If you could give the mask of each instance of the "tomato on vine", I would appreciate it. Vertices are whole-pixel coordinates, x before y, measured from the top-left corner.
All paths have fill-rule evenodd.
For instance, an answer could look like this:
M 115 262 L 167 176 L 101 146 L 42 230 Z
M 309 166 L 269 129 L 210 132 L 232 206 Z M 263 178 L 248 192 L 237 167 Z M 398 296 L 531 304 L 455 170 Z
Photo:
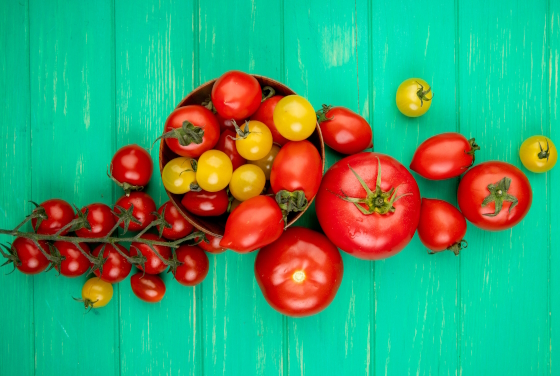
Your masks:
M 2 245 L 8 252 L 8 254 L 1 253 L 3 256 L 8 259 L 3 265 L 11 263 L 22 273 L 32 275 L 43 272 L 49 266 L 50 262 L 44 254 L 44 253 L 49 254 L 49 248 L 47 242 L 42 240 L 38 241 L 38 243 L 43 251 L 42 253 L 33 240 L 27 238 L 17 237 L 10 248 Z
M 526 139 L 522 144 L 519 151 L 520 158 L 525 168 L 532 172 L 540 173 L 548 171 L 555 166 L 558 157 L 557 150 L 553 142 L 549 138 L 542 136 L 533 136 Z
M 245 123 L 241 128 L 236 125 L 237 138 L 236 139 L 236 148 L 239 154 L 245 159 L 249 161 L 259 160 L 268 154 L 273 144 L 272 135 L 269 128 L 264 124 L 258 121 L 252 120 Z
M 231 179 L 233 171 L 231 160 L 226 154 L 218 150 L 209 150 L 202 155 L 199 159 L 196 171 L 196 181 L 200 188 L 209 192 L 216 192 L 226 188 L 228 185 Z
M 140 190 L 148 184 L 151 178 L 153 171 L 153 162 L 149 153 L 143 148 L 136 144 L 132 144 L 121 147 L 113 156 L 109 172 L 109 176 L 128 194 L 133 190 Z
M 163 219 L 171 226 L 170 228 L 164 227 L 162 234 L 164 238 L 171 240 L 176 240 L 184 238 L 192 232 L 194 228 L 194 226 L 188 222 L 173 204 L 169 200 L 158 209 L 158 213 L 164 215 Z M 157 226 L 158 231 L 161 231 L 160 225 Z
M 146 274 L 159 274 L 166 270 L 168 266 L 160 259 L 169 260 L 172 256 L 170 248 L 162 245 L 154 245 L 150 246 L 149 244 L 138 242 L 131 242 L 130 255 L 133 256 L 141 254 L 147 259 L 143 265 L 137 265 L 138 269 L 145 271 Z M 153 234 L 148 233 L 141 235 L 140 239 L 156 241 L 166 241 Z M 156 255 L 156 251 L 160 256 Z
M 62 229 L 74 219 L 75 213 L 71 205 L 65 201 L 60 199 L 50 199 L 37 206 L 37 208 L 33 211 L 31 220 L 33 228 L 37 234 L 53 235 Z M 68 233 L 70 229 L 68 227 L 59 234 L 64 235 Z
M 234 198 L 240 201 L 245 201 L 253 197 L 260 195 L 265 187 L 266 179 L 264 172 L 257 165 L 247 164 L 240 167 L 234 171 L 229 185 L 229 189 Z
M 54 268 L 62 275 L 68 277 L 77 277 L 83 275 L 90 267 L 90 260 L 81 252 L 83 251 L 88 254 L 90 253 L 90 247 L 85 243 L 80 243 L 80 247 L 82 251 L 74 243 L 65 241 L 57 241 L 52 244 L 53 246 L 63 258 L 59 265 L 54 264 Z
M 409 117 L 417 117 L 423 115 L 429 110 L 433 96 L 430 85 L 424 80 L 417 78 L 406 79 L 398 88 L 396 95 L 396 103 L 400 112 Z
M 95 275 L 105 281 L 111 283 L 117 283 L 125 279 L 130 273 L 132 266 L 122 254 L 128 255 L 128 250 L 119 244 L 101 244 L 92 251 L 92 255 L 97 258 L 102 250 L 103 252 L 102 257 L 106 259 L 104 263 L 102 272 L 98 269 L 94 271 Z
M 173 272 L 175 279 L 181 284 L 187 286 L 194 286 L 202 282 L 208 273 L 209 267 L 209 261 L 207 256 L 204 251 L 197 246 L 181 245 L 175 252 L 177 260 L 182 263 Z
M 152 222 L 156 219 L 155 215 L 153 214 L 157 209 L 154 200 L 147 193 L 141 192 L 133 192 L 128 196 L 122 196 L 115 204 L 114 209 L 116 220 L 127 211 L 132 208 L 132 212 L 131 212 L 133 220 L 131 220 L 127 228 L 132 231 L 140 231 L 146 228 Z M 120 227 L 126 230 L 126 222 L 121 220 Z
M 226 248 L 221 247 L 219 244 L 221 240 L 221 238 L 214 237 L 209 235 L 206 235 L 208 242 L 203 241 L 197 244 L 200 248 L 209 253 L 216 254 L 222 253 L 226 251 Z
M 316 114 L 314 109 L 307 99 L 297 95 L 288 95 L 283 98 L 277 103 L 273 113 L 273 118 L 274 124 L 279 133 L 288 140 L 293 141 L 299 141 L 307 139 L 315 130 L 317 121 Z
M 170 160 L 164 167 L 162 174 L 162 181 L 165 188 L 170 192 L 176 194 L 183 194 L 188 192 L 192 189 L 196 189 L 198 187 L 196 183 L 196 161 L 190 158 L 180 157 Z
M 81 228 L 75 231 L 76 236 L 84 238 L 102 238 L 110 234 L 116 224 L 113 212 L 109 206 L 101 203 L 93 203 L 81 209 L 76 218 L 77 219 L 84 217 L 87 219 L 87 223 Z

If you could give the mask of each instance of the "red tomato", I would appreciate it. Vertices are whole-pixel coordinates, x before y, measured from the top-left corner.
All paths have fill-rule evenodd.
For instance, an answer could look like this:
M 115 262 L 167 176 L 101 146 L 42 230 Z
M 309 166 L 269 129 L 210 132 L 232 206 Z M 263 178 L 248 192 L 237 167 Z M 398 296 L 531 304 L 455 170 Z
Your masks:
M 115 219 L 110 207 L 101 203 L 93 203 L 81 209 L 81 212 L 84 213 L 88 210 L 87 220 L 91 226 L 91 230 L 84 228 L 75 231 L 76 236 L 84 238 L 101 238 L 108 235 L 116 224 Z
M 380 153 L 364 152 L 340 160 L 329 169 L 323 178 L 315 203 L 317 215 L 321 226 L 326 235 L 337 247 L 354 256 L 362 259 L 377 260 L 393 256 L 403 249 L 411 240 L 418 225 L 421 201 L 418 185 L 408 170 L 394 158 Z
M 138 224 L 131 221 L 129 225 L 129 230 L 134 231 L 140 231 L 144 229 L 152 222 L 156 219 L 155 215 L 152 213 L 156 212 L 156 206 L 154 201 L 147 193 L 141 192 L 133 192 L 128 196 L 122 196 L 115 204 L 114 210 L 117 214 L 121 213 L 119 206 L 126 210 L 133 206 L 132 216 L 141 223 Z M 124 224 L 122 221 L 119 226 L 124 229 Z M 118 221 L 118 217 L 115 215 L 115 221 Z
M 262 96 L 262 92 L 258 81 L 252 76 L 246 73 L 238 71 L 230 71 L 225 73 L 217 79 L 213 86 L 211 96 L 212 102 L 214 107 L 221 116 L 226 119 L 243 119 L 247 118 L 257 110 L 261 102 Z
M 132 242 L 129 255 L 134 256 L 138 255 L 138 249 L 142 255 L 146 257 L 147 261 L 145 263 L 143 268 L 142 265 L 137 265 L 138 269 L 143 270 L 148 274 L 159 274 L 166 270 L 167 266 L 155 253 L 149 245 L 138 242 Z M 158 245 L 153 245 L 153 247 L 163 259 L 168 260 L 171 258 L 171 250 L 169 247 Z M 149 233 L 141 235 L 141 238 L 156 241 L 165 241 L 165 239 L 160 238 L 156 235 Z
M 468 140 L 459 133 L 444 133 L 432 137 L 424 141 L 416 150 L 409 168 L 425 178 L 433 180 L 440 180 L 447 179 L 459 176 L 474 164 L 474 152 L 480 149 L 473 139 Z
M 313 315 L 325 309 L 333 300 L 340 286 L 343 275 L 343 261 L 337 248 L 323 234 L 301 227 L 293 227 L 286 230 L 282 236 L 275 242 L 262 248 L 256 257 L 254 269 L 257 282 L 266 300 L 274 309 L 287 316 L 298 317 Z
M 153 162 L 149 153 L 143 148 L 135 144 L 124 146 L 117 151 L 113 157 L 111 163 L 111 175 L 121 186 L 127 193 L 130 192 L 131 188 L 138 189 L 147 185 L 151 178 L 153 171 Z
M 196 215 L 205 217 L 210 216 L 218 216 L 224 214 L 227 210 L 229 203 L 229 198 L 226 189 L 215 192 L 209 192 L 202 190 L 198 192 L 190 191 L 185 194 L 181 202 L 189 212 Z
M 528 179 L 520 169 L 508 163 L 496 161 L 489 161 L 478 165 L 470 169 L 463 177 L 460 182 L 457 194 L 459 207 L 466 219 L 476 226 L 489 231 L 498 231 L 511 228 L 521 221 L 529 211 L 532 201 L 532 190 Z
M 73 220 L 75 216 L 74 208 L 64 200 L 58 199 L 50 199 L 40 204 L 39 207 L 34 210 L 34 212 L 42 212 L 42 214 L 47 216 L 47 219 L 40 219 L 35 217 L 31 220 L 33 228 L 38 234 L 53 235 Z M 68 228 L 61 233 L 62 236 L 68 233 Z
M 318 121 L 321 129 L 325 144 L 340 153 L 349 155 L 358 153 L 367 148 L 372 147 L 372 131 L 370 126 L 364 118 L 351 110 L 343 107 L 335 107 L 324 105 L 322 109 L 318 111 Z
M 209 235 L 206 235 L 206 237 L 209 242 L 210 243 L 207 243 L 203 241 L 198 244 L 199 247 L 205 251 L 209 253 L 216 254 L 222 253 L 226 251 L 226 248 L 221 247 L 220 244 L 221 238 L 214 237 Z
M 163 237 L 170 240 L 176 240 L 184 238 L 192 232 L 194 228 L 181 214 L 177 208 L 169 201 L 168 201 L 159 208 L 158 213 L 161 214 L 165 208 L 164 220 L 172 226 L 171 228 L 164 228 L 163 233 Z M 158 231 L 160 230 L 160 226 L 158 226 Z
M 241 253 L 245 253 L 254 251 L 277 240 L 281 235 L 284 228 L 284 224 L 282 212 L 275 200 L 268 196 L 259 195 L 243 202 L 234 210 L 230 214 L 227 220 L 225 230 L 225 234 L 220 242 L 220 246 Z
M 199 105 L 188 105 L 177 109 L 172 112 L 167 119 L 165 125 L 165 134 L 162 136 L 172 151 L 177 154 L 184 157 L 197 158 L 206 151 L 212 149 L 218 141 L 220 133 L 220 127 L 217 120 L 211 111 L 204 107 Z
M 187 286 L 194 286 L 202 282 L 208 273 L 209 267 L 209 261 L 207 256 L 204 251 L 197 246 L 182 245 L 175 250 L 177 260 L 183 264 L 178 266 L 174 272 L 175 279 L 181 284 Z
M 166 287 L 163 281 L 160 277 L 155 275 L 146 274 L 139 272 L 132 276 L 130 280 L 133 293 L 140 299 L 146 302 L 153 303 L 158 302 L 162 300 L 164 296 L 166 291 Z
M 34 275 L 42 272 L 49 266 L 50 262 L 32 240 L 24 238 L 18 237 L 12 244 L 11 248 L 17 258 L 14 262 L 17 269 L 24 274 Z M 50 253 L 48 245 L 46 241 L 38 241 L 39 244 L 44 251 L 48 254 Z
M 59 270 L 61 275 L 68 277 L 75 277 L 83 275 L 90 267 L 90 262 L 86 256 L 79 250 L 77 246 L 70 242 L 60 241 L 56 241 L 53 245 L 64 258 L 60 265 L 60 269 L 56 264 L 54 267 L 57 271 Z M 80 248 L 88 254 L 90 251 L 89 246 L 85 243 L 80 243 Z
M 274 142 L 281 146 L 282 146 L 289 141 L 281 135 L 278 131 L 274 123 L 273 119 L 273 115 L 274 109 L 279 101 L 284 97 L 280 95 L 276 95 L 270 98 L 269 98 L 262 102 L 256 112 L 251 116 L 250 120 L 254 120 L 259 121 L 265 124 L 271 131 Z M 236 124 L 242 124 L 241 122 Z
M 228 130 L 224 130 L 220 137 L 215 149 L 219 150 L 223 152 L 231 159 L 232 165 L 234 170 L 246 163 L 246 160 L 241 156 L 237 150 L 236 146 L 235 139 L 237 135 L 235 131 Z
M 467 227 L 465 218 L 458 209 L 454 206 L 442 200 L 422 198 L 420 214 L 420 218 L 417 231 L 421 242 L 433 253 L 449 250 L 458 255 L 462 248 L 466 248 L 467 242 L 463 239 L 466 233 Z
M 113 283 L 117 283 L 125 279 L 131 271 L 132 265 L 116 250 L 117 246 L 119 250 L 125 254 L 129 254 L 128 250 L 119 244 L 106 244 L 102 257 L 107 259 L 103 265 L 103 270 L 101 274 L 99 269 L 94 271 L 95 275 L 106 282 Z M 103 247 L 103 243 L 93 250 L 92 255 L 97 258 Z
M 224 118 L 217 113 L 215 115 L 220 127 L 220 132 L 222 133 L 227 130 L 232 130 L 235 134 L 235 130 L 234 121 L 238 124 L 244 124 L 246 120 L 242 119 L 238 119 Z

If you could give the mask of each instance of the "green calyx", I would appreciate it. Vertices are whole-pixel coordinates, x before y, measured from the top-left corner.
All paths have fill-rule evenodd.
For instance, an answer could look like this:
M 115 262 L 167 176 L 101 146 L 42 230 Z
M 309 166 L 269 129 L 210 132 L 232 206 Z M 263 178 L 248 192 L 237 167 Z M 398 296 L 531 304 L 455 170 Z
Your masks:
M 419 87 L 416 93 L 421 102 L 421 107 L 423 106 L 423 102 L 426 101 L 431 101 L 433 97 L 433 92 L 430 98 L 427 97 L 427 96 L 431 91 L 431 87 L 428 87 L 427 91 L 426 89 L 425 91 L 423 85 L 418 82 L 416 83 L 420 86 Z
M 213 112 L 215 115 L 217 112 L 214 106 L 212 100 L 211 102 L 211 97 L 209 96 L 201 103 L 201 107 L 202 106 Z
M 483 201 L 481 205 L 482 207 L 486 207 L 490 203 L 494 202 L 495 206 L 495 212 L 482 214 L 489 217 L 494 217 L 498 215 L 502 209 L 503 203 L 506 202 L 511 202 L 509 209 L 509 213 L 518 203 L 518 199 L 514 196 L 508 193 L 509 188 L 511 183 L 511 178 L 505 177 L 495 184 L 488 184 L 487 189 L 491 192 Z
M 294 212 L 299 212 L 304 211 L 308 204 L 308 201 L 303 191 L 302 190 L 298 190 L 291 192 L 286 190 L 282 190 L 276 193 L 275 198 L 282 212 L 285 224 L 287 225 L 287 217 L 289 213 Z
M 261 102 L 263 102 L 268 99 L 275 95 L 276 93 L 275 89 L 270 86 L 266 86 L 262 88 L 262 97 Z
M 475 157 L 475 152 L 479 150 L 480 150 L 480 146 L 476 144 L 475 139 L 476 138 L 472 138 L 468 140 L 469 146 L 470 144 L 471 149 L 468 151 L 465 150 L 465 154 L 470 155 L 474 158 L 473 159 L 470 166 L 474 165 Z
M 541 159 L 545 159 L 546 157 L 547 162 L 548 162 L 550 154 L 549 147 L 549 143 L 547 138 L 547 149 L 545 150 L 544 151 L 540 143 L 541 142 L 538 142 L 540 150 L 540 151 L 538 154 L 538 158 Z
M 457 257 L 460 254 L 461 250 L 467 248 L 468 244 L 466 240 L 462 239 L 461 240 L 457 242 L 445 249 L 445 250 L 453 252 Z M 435 252 L 431 252 L 433 251 L 428 250 L 428 254 L 432 255 L 440 252 L 441 251 Z
M 114 166 L 110 165 L 107 170 L 107 176 L 120 187 L 124 190 L 126 196 L 129 197 L 131 192 L 134 191 L 140 191 L 145 187 L 141 186 L 133 185 L 127 182 L 122 183 L 115 179 L 112 174 L 113 167 Z
M 325 121 L 334 119 L 334 117 L 327 117 L 327 112 L 329 112 L 332 108 L 332 106 L 323 104 L 321 109 L 317 111 L 316 112 L 317 119 L 319 123 L 325 122 Z
M 203 140 L 204 133 L 204 129 L 200 127 L 194 125 L 188 121 L 184 121 L 180 128 L 174 128 L 164 134 L 156 139 L 154 143 L 161 139 L 173 138 L 178 140 L 181 146 L 188 146 L 192 143 L 197 144 L 201 144 Z
M 234 119 L 231 119 L 238 137 L 233 138 L 235 137 L 227 136 L 234 140 L 238 140 L 247 138 L 251 132 L 249 130 L 249 123 L 247 120 L 243 129 L 239 127 Z

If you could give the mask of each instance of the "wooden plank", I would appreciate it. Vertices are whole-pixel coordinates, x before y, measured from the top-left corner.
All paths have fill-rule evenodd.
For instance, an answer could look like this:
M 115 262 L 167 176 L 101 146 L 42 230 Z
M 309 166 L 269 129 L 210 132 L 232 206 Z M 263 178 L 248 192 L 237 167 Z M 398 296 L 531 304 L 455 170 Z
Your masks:
M 491 5 L 484 1 L 459 2 L 459 71 L 458 94 L 461 132 L 476 137 L 482 149 L 477 162 L 495 159 L 512 163 L 526 172 L 533 190 L 532 208 L 524 221 L 511 230 L 496 233 L 488 232 L 469 226 L 469 249 L 461 258 L 460 302 L 462 323 L 460 336 L 461 374 L 506 374 L 510 375 L 545 374 L 549 372 L 547 362 L 549 350 L 548 295 L 549 224 L 547 178 L 546 174 L 534 174 L 523 168 L 518 156 L 518 149 L 524 139 L 535 134 L 545 134 L 547 126 L 548 57 L 546 34 L 547 0 L 529 2 L 514 2 Z
M 112 42 L 112 1 L 91 3 L 59 0 L 53 2 L 31 1 L 30 8 L 31 36 L 31 92 L 32 114 L 31 118 L 33 170 L 32 176 L 33 198 L 39 202 L 55 197 L 64 199 L 79 206 L 94 202 L 112 203 L 112 183 L 105 176 L 106 167 L 111 157 L 114 139 L 113 67 Z M 84 316 L 83 307 L 71 298 L 79 297 L 85 277 L 70 279 L 55 276 L 53 272 L 35 277 L 35 360 L 36 374 L 118 374 L 118 327 L 118 286 L 114 299 L 108 307 Z M 87 341 L 92 339 L 95 343 L 87 345 Z

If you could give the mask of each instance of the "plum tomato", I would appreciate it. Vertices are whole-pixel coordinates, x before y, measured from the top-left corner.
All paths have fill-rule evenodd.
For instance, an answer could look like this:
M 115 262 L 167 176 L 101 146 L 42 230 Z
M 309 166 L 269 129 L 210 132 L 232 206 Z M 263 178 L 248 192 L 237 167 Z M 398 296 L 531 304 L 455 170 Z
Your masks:
M 110 234 L 116 223 L 114 215 L 110 207 L 101 203 L 93 203 L 81 209 L 81 213 L 85 214 L 87 210 L 87 216 L 86 218 L 91 228 L 91 229 L 84 227 L 75 231 L 76 236 L 83 238 L 101 238 Z
M 54 268 L 62 275 L 68 277 L 77 277 L 83 275 L 90 267 L 90 262 L 88 259 L 75 244 L 65 241 L 57 241 L 52 244 L 64 259 L 61 261 L 60 266 L 54 264 Z M 89 254 L 90 250 L 89 246 L 85 243 L 80 243 L 81 250 Z
M 195 227 L 187 221 L 181 214 L 177 208 L 169 201 L 161 206 L 158 211 L 159 215 L 164 214 L 164 219 L 172 228 L 164 228 L 162 234 L 164 238 L 171 240 L 176 240 L 184 238 L 192 232 Z M 158 231 L 162 231 L 159 225 L 158 226 Z
M 196 173 L 196 181 L 200 188 L 209 192 L 216 192 L 225 189 L 228 185 L 231 179 L 233 171 L 231 160 L 225 153 L 218 150 L 210 150 L 206 152 L 199 158 Z
M 263 101 L 260 105 L 257 111 L 251 116 L 250 120 L 255 120 L 263 123 L 270 129 L 274 143 L 283 146 L 288 140 L 280 134 L 275 125 L 273 117 L 274 110 L 277 104 L 284 96 L 279 95 L 275 95 Z
M 128 229 L 132 231 L 140 231 L 144 229 L 156 219 L 154 213 L 157 209 L 154 200 L 146 192 L 133 192 L 128 196 L 123 196 L 117 201 L 114 207 L 114 211 L 117 215 L 122 213 L 121 207 L 125 212 L 133 206 L 132 215 L 137 222 L 131 221 L 130 222 Z M 126 224 L 122 221 L 119 226 L 124 229 Z M 115 221 L 118 221 L 118 216 L 115 214 Z
M 280 134 L 288 140 L 293 141 L 301 141 L 307 139 L 315 131 L 317 119 L 315 111 L 307 99 L 297 95 L 288 95 L 283 98 L 277 103 L 273 113 L 273 118 L 276 128 Z
M 153 161 L 148 151 L 136 144 L 132 144 L 124 146 L 117 151 L 112 158 L 110 170 L 110 176 L 127 194 L 134 190 L 140 190 L 149 183 L 153 172 Z
M 525 167 L 531 172 L 540 173 L 548 171 L 553 168 L 557 161 L 558 156 L 556 147 L 552 141 L 546 137 L 537 135 L 527 138 L 522 144 L 519 151 L 521 161 Z
M 226 119 L 245 119 L 252 115 L 258 108 L 261 103 L 262 97 L 262 91 L 256 78 L 246 73 L 239 71 L 228 71 L 218 78 L 215 82 L 212 89 L 211 96 L 212 102 L 214 107 L 220 116 Z
M 4 265 L 12 262 L 15 267 L 21 272 L 25 274 L 32 275 L 41 273 L 48 267 L 50 263 L 46 256 L 41 251 L 34 242 L 30 239 L 19 237 L 12 243 L 10 250 L 11 256 L 9 256 L 8 260 Z M 37 242 L 45 253 L 50 254 L 47 242 L 42 240 Z
M 166 287 L 163 281 L 159 276 L 155 275 L 146 274 L 139 272 L 132 276 L 130 280 L 133 293 L 140 299 L 146 302 L 150 303 L 154 303 L 158 302 L 162 300 L 164 296 L 166 291 Z
M 38 206 L 33 212 L 32 218 L 31 220 L 33 228 L 37 234 L 50 235 L 54 235 L 73 220 L 75 216 L 74 210 L 70 204 L 63 200 L 59 199 L 49 199 Z M 65 229 L 60 235 L 64 235 L 68 233 L 69 229 Z
M 188 192 L 192 189 L 196 187 L 196 166 L 197 162 L 190 158 L 180 157 L 170 160 L 164 167 L 162 174 L 162 179 L 165 189 L 174 194 L 183 194 Z
M 229 198 L 225 189 L 215 192 L 208 192 L 203 190 L 196 192 L 192 191 L 185 194 L 181 202 L 184 207 L 191 213 L 203 217 L 214 216 L 218 216 L 226 213 L 229 203 Z
M 83 286 L 81 294 L 83 299 L 81 300 L 84 304 L 86 309 L 96 308 L 100 308 L 105 306 L 111 301 L 113 294 L 113 288 L 111 283 L 106 282 L 101 279 L 97 277 L 93 277 L 86 281 Z
M 234 198 L 240 201 L 245 201 L 253 197 L 260 195 L 265 187 L 266 179 L 264 172 L 258 166 L 251 164 L 247 164 L 240 167 L 234 171 L 229 186 L 230 192 Z
M 421 242 L 429 249 L 429 253 L 435 253 L 447 250 L 452 251 L 455 255 L 459 255 L 460 251 L 468 245 L 464 238 L 467 228 L 466 220 L 459 210 L 454 206 L 443 200 L 422 198 L 420 214 L 420 218 L 417 230 Z
M 92 251 L 93 257 L 98 257 L 101 251 L 103 250 L 103 258 L 107 259 L 103 265 L 103 269 L 101 273 L 99 269 L 94 271 L 95 275 L 105 281 L 111 283 L 118 283 L 125 279 L 129 274 L 132 268 L 132 265 L 116 249 L 129 256 L 128 250 L 119 244 L 101 244 Z
M 424 80 L 417 78 L 410 78 L 401 83 L 397 90 L 396 97 L 396 103 L 400 112 L 406 116 L 411 117 L 417 117 L 423 115 L 429 110 L 433 96 L 430 85 Z
M 331 148 L 340 153 L 348 155 L 355 154 L 364 150 L 364 149 L 372 147 L 372 131 L 370 126 L 364 118 L 351 110 L 344 107 L 333 107 L 329 105 L 323 105 L 321 110 L 317 111 L 318 120 L 325 143 Z
M 262 159 L 268 154 L 273 144 L 272 135 L 268 127 L 259 121 L 252 120 L 247 122 L 240 128 L 236 126 L 237 135 L 236 142 L 236 148 L 239 154 L 245 159 L 250 161 Z
M 264 157 L 258 160 L 254 161 L 249 161 L 248 163 L 252 164 L 257 166 L 264 172 L 266 180 L 270 180 L 270 176 L 272 168 L 273 163 L 276 157 L 280 150 L 280 146 L 273 144 L 268 154 Z
M 203 250 L 197 246 L 182 245 L 175 250 L 177 260 L 182 263 L 173 272 L 176 280 L 181 284 L 187 286 L 194 286 L 202 282 L 208 273 L 209 267 L 209 261 L 207 256 Z
M 231 159 L 233 171 L 246 163 L 246 159 L 241 156 L 237 150 L 236 145 L 236 134 L 235 130 L 225 130 L 220 136 L 220 138 L 215 148 L 215 149 L 223 152 Z
M 159 245 L 152 245 L 152 247 L 146 243 L 136 242 L 132 242 L 130 249 L 130 256 L 137 256 L 139 251 L 146 259 L 144 266 L 140 265 L 137 265 L 138 269 L 145 271 L 146 274 L 153 274 L 151 275 L 159 274 L 166 270 L 168 266 L 162 261 L 154 251 L 154 250 L 165 260 L 169 260 L 172 256 L 170 247 Z M 164 242 L 165 240 L 154 234 L 147 233 L 140 236 L 140 238 L 155 241 L 160 241 Z
M 221 238 L 210 236 L 212 235 L 206 235 L 208 242 L 203 241 L 196 245 L 198 246 L 205 251 L 209 253 L 216 254 L 222 253 L 226 251 L 226 248 L 221 247 L 219 244 L 221 240 Z

